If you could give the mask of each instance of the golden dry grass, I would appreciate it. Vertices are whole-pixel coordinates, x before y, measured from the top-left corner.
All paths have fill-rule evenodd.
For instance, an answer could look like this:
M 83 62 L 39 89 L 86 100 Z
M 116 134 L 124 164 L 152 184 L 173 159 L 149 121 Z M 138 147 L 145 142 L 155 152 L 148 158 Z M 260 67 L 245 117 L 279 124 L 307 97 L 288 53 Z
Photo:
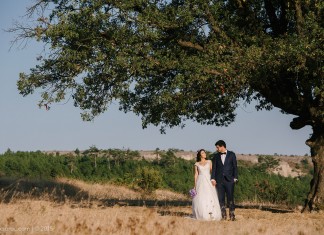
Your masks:
M 120 186 L 109 184 L 105 184 L 95 183 L 91 184 L 78 180 L 61 178 L 56 181 L 58 182 L 73 185 L 79 188 L 88 193 L 91 198 L 102 199 L 108 199 L 131 200 L 139 200 L 145 198 L 157 200 L 186 200 L 189 198 L 184 195 L 164 190 L 156 190 L 153 194 L 147 195 L 137 191 L 131 189 L 124 186 Z
M 124 187 L 102 184 L 88 184 L 80 181 L 60 179 L 58 184 L 70 184 L 88 194 L 87 198 L 74 201 L 72 195 L 67 196 L 64 200 L 51 200 L 51 194 L 37 196 L 24 192 L 25 196 L 17 190 L 16 194 L 11 194 L 12 198 L 6 203 L 3 199 L 0 205 L 0 234 L 148 234 L 152 235 L 157 234 L 241 234 L 284 234 L 309 235 L 324 234 L 324 213 L 314 213 L 302 214 L 296 211 L 280 210 L 236 209 L 237 221 L 223 221 L 217 222 L 197 221 L 190 218 L 191 212 L 190 205 L 178 207 L 176 202 L 172 207 L 170 203 L 165 206 L 127 206 L 127 203 L 115 203 L 114 207 L 105 200 L 114 199 L 137 201 L 143 201 L 143 195 Z M 186 196 L 161 190 L 154 195 L 155 201 L 171 200 L 175 202 L 187 199 Z M 4 197 L 6 191 L 2 190 L 0 199 Z

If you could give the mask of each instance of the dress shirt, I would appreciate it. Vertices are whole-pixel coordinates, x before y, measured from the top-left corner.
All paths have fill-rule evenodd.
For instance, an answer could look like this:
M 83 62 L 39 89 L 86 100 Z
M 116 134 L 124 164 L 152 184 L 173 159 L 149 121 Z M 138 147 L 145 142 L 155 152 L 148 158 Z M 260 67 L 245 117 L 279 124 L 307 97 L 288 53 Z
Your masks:
M 228 152 L 226 152 L 222 154 L 221 155 L 221 159 L 224 166 L 225 158 L 226 158 L 226 154 Z

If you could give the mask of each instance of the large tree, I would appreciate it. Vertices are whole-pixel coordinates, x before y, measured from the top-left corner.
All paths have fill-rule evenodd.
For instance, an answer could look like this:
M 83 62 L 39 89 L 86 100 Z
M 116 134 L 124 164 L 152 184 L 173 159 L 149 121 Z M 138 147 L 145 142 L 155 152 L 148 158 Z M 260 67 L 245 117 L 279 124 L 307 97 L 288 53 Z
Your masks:
M 39 105 L 49 105 L 72 97 L 75 106 L 85 111 L 81 116 L 87 121 L 106 111 L 113 100 L 119 101 L 121 111 L 136 113 L 142 117 L 143 128 L 150 124 L 161 125 L 161 132 L 167 127 L 182 125 L 188 119 L 204 124 L 226 126 L 234 121 L 236 108 L 240 102 L 257 101 L 256 110 L 277 107 L 284 113 L 295 115 L 290 125 L 292 129 L 299 129 L 307 125 L 312 126 L 313 132 L 311 138 L 305 142 L 311 148 L 311 155 L 314 165 L 314 175 L 305 205 L 306 210 L 324 210 L 324 87 L 323 83 L 324 65 L 324 3 L 320 0 L 228 0 L 221 1 L 190 0 L 38 0 L 28 11 L 28 16 L 35 20 L 33 25 L 16 24 L 10 31 L 17 32 L 17 40 L 31 38 L 45 43 L 46 54 L 39 57 L 39 64 L 27 74 L 21 73 L 17 86 L 23 96 L 31 94 L 37 89 L 42 91 Z

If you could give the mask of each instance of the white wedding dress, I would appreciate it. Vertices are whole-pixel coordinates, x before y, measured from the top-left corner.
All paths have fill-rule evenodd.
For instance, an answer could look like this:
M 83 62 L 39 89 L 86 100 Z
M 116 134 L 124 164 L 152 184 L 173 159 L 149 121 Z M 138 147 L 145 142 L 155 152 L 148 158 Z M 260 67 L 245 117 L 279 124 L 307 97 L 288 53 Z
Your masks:
M 210 167 L 211 161 L 207 161 L 207 163 L 203 166 L 196 162 L 195 164 L 198 168 L 198 172 L 199 174 L 197 178 L 196 185 L 196 189 L 197 195 L 193 198 L 192 203 L 192 211 L 194 219 L 203 220 L 221 220 L 222 216 L 217 194 L 215 187 L 211 184 L 211 180 Z

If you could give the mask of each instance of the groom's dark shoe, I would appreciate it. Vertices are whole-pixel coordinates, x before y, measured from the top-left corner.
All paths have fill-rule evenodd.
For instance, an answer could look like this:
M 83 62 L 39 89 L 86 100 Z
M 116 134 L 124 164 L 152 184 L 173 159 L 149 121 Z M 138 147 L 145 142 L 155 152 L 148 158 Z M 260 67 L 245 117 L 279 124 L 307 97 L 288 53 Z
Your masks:
M 230 212 L 230 219 L 231 221 L 235 221 L 235 216 L 234 212 Z
M 227 217 L 226 210 L 222 210 L 222 220 L 227 220 Z

